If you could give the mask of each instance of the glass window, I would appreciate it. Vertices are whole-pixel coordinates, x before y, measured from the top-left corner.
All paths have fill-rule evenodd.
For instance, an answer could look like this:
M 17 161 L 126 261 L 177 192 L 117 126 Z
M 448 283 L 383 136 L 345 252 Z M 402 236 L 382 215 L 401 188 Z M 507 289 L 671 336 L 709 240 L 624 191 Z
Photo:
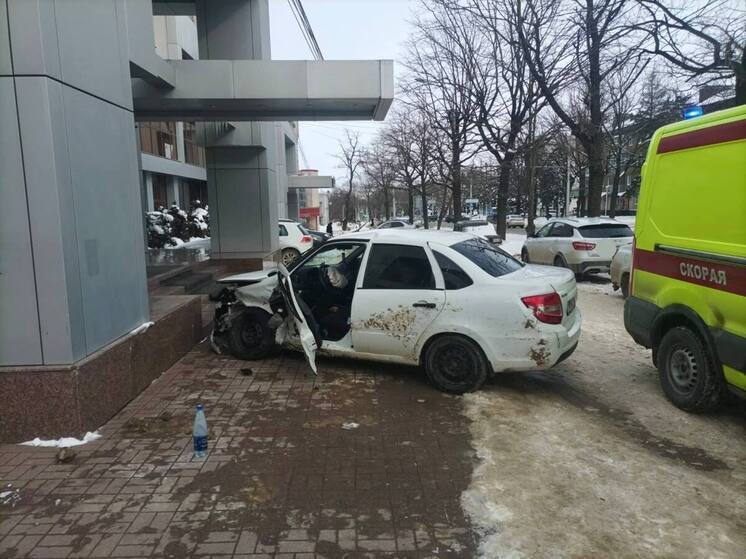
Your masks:
M 466 257 L 490 275 L 497 277 L 513 272 L 521 268 L 522 264 L 504 251 L 483 239 L 479 238 L 474 238 L 455 244 L 450 247 Z
M 161 207 L 166 208 L 168 207 L 167 194 L 167 180 L 165 175 L 157 174 L 152 174 L 152 186 L 154 207 L 157 211 Z
M 561 237 L 565 238 L 573 236 L 573 227 L 567 224 L 563 223 L 555 223 L 550 235 L 548 236 L 555 237 Z
M 536 233 L 536 237 L 543 238 L 541 237 L 546 237 L 549 233 L 551 229 L 554 224 L 553 223 L 549 223 L 543 227 Z
M 435 282 L 430 263 L 423 248 L 414 246 L 402 245 L 377 244 L 372 247 L 368 260 L 363 288 L 370 289 L 435 289 Z
M 328 245 L 321 248 L 312 256 L 307 260 L 303 264 L 299 269 L 316 268 L 322 265 L 337 266 L 344 262 L 353 261 L 361 256 L 365 249 L 365 245 L 348 243 L 335 243 L 332 245 Z
M 401 222 L 392 222 L 390 225 L 391 228 L 403 227 L 405 225 Z
M 281 224 L 279 224 L 279 236 L 288 236 L 288 232 L 285 226 Z
M 590 225 L 578 227 L 578 230 L 583 238 L 616 238 L 633 237 L 633 232 L 627 225 L 621 224 L 600 224 L 598 225 Z
M 473 282 L 466 272 L 448 257 L 438 252 L 433 250 L 433 253 L 443 276 L 446 290 L 458 290 L 473 284 Z

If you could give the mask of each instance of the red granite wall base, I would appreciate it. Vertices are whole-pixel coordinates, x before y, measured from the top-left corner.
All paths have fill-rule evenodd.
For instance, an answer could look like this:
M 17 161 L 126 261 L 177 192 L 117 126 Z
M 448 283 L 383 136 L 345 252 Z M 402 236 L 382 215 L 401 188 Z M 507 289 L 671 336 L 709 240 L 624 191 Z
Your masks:
M 143 333 L 123 337 L 88 357 L 70 366 L 38 367 L 0 367 L 0 442 L 19 442 L 37 437 L 56 438 L 63 436 L 79 436 L 88 431 L 96 430 L 167 369 L 200 341 L 202 333 L 201 300 L 196 295 L 168 311 Z

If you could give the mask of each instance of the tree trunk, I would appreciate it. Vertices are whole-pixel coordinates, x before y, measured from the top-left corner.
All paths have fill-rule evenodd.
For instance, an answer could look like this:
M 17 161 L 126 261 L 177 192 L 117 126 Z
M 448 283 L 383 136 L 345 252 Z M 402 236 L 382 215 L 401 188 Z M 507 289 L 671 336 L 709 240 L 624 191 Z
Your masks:
M 609 203 L 609 209 L 608 213 L 609 217 L 614 218 L 616 214 L 616 210 L 618 190 L 620 179 L 621 153 L 617 150 L 615 158 L 615 164 L 612 188 L 611 194 L 611 199 Z
M 409 185 L 407 189 L 408 196 L 409 212 L 409 223 L 412 224 L 414 223 L 414 203 L 413 186 Z
M 578 182 L 579 180 L 578 196 L 576 212 L 578 217 L 581 217 L 585 215 L 586 195 L 586 180 L 585 171 L 581 166 L 579 169 Z
M 388 186 L 384 184 L 383 188 L 384 206 L 384 214 L 387 221 L 390 219 L 390 209 L 389 194 L 389 190 Z
M 447 214 L 449 202 L 448 201 L 448 189 L 447 185 L 443 185 L 442 194 L 441 199 L 440 210 L 438 214 L 437 225 L 437 229 L 440 230 L 444 216 Z
M 513 161 L 513 155 L 508 151 L 506 155 L 499 164 L 500 173 L 498 185 L 497 215 L 497 220 L 495 225 L 497 233 L 501 239 L 505 240 L 507 231 L 507 220 L 508 198 L 510 181 L 510 177 Z
M 742 51 L 742 55 L 740 63 L 738 62 L 733 62 L 732 65 L 734 70 L 735 80 L 735 105 L 741 105 L 746 104 L 746 47 Z
M 587 215 L 590 217 L 597 217 L 601 215 L 601 197 L 603 181 L 603 146 L 601 141 L 595 141 L 586 146 L 589 167 Z
M 427 193 L 425 185 L 421 183 L 421 191 L 420 189 L 421 195 L 422 207 L 423 223 L 424 229 L 429 229 L 429 218 L 427 206 Z
M 350 198 L 349 194 L 346 194 L 344 199 L 343 210 L 342 228 L 345 232 L 348 227 L 348 220 L 349 212 Z
M 452 157 L 452 163 L 451 167 L 452 177 L 452 197 L 454 220 L 455 221 L 461 220 L 462 208 L 462 190 L 461 175 L 460 150 L 454 146 L 454 153 Z

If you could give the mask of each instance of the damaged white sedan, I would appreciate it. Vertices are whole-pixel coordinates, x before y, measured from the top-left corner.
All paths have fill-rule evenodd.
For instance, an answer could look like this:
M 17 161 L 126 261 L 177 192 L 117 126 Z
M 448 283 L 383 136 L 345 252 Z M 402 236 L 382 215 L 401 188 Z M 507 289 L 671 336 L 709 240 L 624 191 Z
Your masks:
M 581 316 L 576 304 L 577 290 L 573 273 L 567 269 L 523 264 L 486 240 L 464 233 L 407 230 L 376 230 L 348 235 L 331 241 L 302 257 L 290 272 L 283 267 L 233 276 L 220 280 L 227 286 L 218 296 L 212 340 L 214 349 L 245 359 L 259 359 L 269 354 L 273 347 L 284 346 L 304 351 L 312 371 L 316 372 L 316 354 L 417 365 L 421 365 L 432 384 L 446 392 L 461 393 L 478 389 L 493 372 L 547 369 L 573 353 L 580 335 Z

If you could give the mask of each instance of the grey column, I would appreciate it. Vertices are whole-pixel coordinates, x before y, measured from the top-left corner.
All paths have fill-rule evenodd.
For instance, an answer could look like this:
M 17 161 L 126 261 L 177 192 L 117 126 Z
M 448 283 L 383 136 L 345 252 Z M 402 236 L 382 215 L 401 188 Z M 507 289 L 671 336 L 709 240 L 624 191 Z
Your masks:
M 137 156 L 127 53 L 126 19 L 122 2 L 89 2 L 0 0 L 0 201 L 4 213 L 0 225 L 0 365 L 47 365 L 70 364 L 90 354 L 149 320 Z
M 225 128 L 219 123 L 204 124 L 207 167 L 207 176 L 212 242 L 212 258 L 259 258 L 277 249 L 278 176 L 277 171 L 278 150 L 276 125 L 272 122 L 240 122 Z M 225 0 L 218 2 L 207 0 L 195 0 L 196 8 L 200 59 L 235 59 L 270 60 L 269 8 L 267 0 Z

